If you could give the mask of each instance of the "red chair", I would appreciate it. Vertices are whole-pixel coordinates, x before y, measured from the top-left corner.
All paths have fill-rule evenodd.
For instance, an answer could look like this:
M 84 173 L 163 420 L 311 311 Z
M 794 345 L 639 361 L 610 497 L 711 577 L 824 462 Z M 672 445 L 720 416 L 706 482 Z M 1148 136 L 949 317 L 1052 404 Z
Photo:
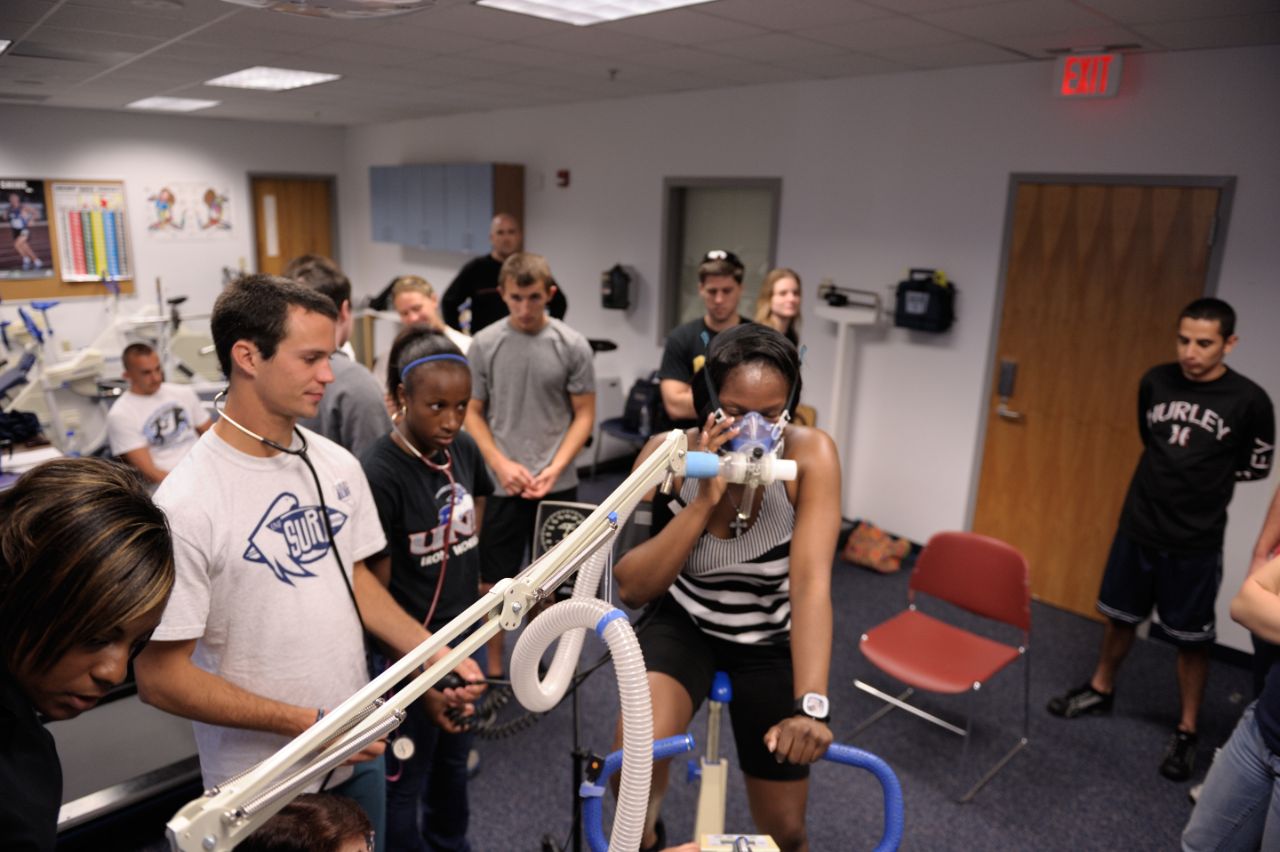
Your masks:
M 908 609 L 863 634 L 859 647 L 866 659 L 884 672 L 910 687 L 896 698 L 855 678 L 855 686 L 888 703 L 853 731 L 855 735 L 896 707 L 900 708 L 964 737 L 962 764 L 968 748 L 973 703 L 983 684 L 1020 658 L 1024 658 L 1024 721 L 1021 739 L 958 800 L 966 804 L 1028 742 L 1030 677 L 1030 593 L 1026 560 L 1016 549 L 998 539 L 967 532 L 943 532 L 932 537 L 918 558 L 909 582 Z M 920 593 L 943 600 L 974 614 L 1021 629 L 1022 645 L 1012 646 L 952 625 L 917 610 L 916 597 Z M 916 689 L 943 694 L 973 693 L 963 729 L 906 702 Z

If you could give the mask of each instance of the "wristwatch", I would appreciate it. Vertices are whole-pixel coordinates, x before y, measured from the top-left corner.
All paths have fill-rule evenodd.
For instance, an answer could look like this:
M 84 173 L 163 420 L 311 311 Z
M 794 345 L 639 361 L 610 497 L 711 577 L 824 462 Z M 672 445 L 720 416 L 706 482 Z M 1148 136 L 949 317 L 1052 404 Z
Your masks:
M 803 715 L 820 722 L 827 723 L 830 719 L 830 705 L 828 697 L 819 693 L 809 692 L 796 699 L 794 715 Z

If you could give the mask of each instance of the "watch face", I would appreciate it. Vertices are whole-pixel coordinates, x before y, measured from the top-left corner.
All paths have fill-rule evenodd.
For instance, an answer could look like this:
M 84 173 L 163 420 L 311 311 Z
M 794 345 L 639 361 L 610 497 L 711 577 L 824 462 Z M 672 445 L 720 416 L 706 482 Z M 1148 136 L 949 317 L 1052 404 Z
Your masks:
M 802 708 L 804 713 L 808 716 L 821 719 L 827 717 L 829 712 L 829 702 L 826 696 L 815 693 L 806 693 L 802 699 Z

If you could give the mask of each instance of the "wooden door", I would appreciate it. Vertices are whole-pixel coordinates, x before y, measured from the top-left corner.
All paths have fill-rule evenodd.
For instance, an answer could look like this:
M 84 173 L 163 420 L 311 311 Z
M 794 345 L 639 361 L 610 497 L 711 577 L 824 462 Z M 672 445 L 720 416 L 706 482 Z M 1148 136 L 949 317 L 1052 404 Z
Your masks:
M 1031 566 L 1033 594 L 1043 601 L 1097 619 L 1094 603 L 1127 486 L 1139 456 L 1137 385 L 1148 367 L 1175 359 L 1177 314 L 1204 292 L 1221 189 L 1184 186 L 1103 185 L 1023 182 L 1015 189 L 999 336 L 973 529 L 1005 540 L 1022 550 Z M 999 371 L 1004 360 L 1017 362 L 1016 382 L 1004 415 L 1000 414 Z
M 252 177 L 251 184 L 255 215 L 257 271 L 266 274 L 281 274 L 291 259 L 309 252 L 333 258 L 334 215 L 332 178 L 294 178 Z

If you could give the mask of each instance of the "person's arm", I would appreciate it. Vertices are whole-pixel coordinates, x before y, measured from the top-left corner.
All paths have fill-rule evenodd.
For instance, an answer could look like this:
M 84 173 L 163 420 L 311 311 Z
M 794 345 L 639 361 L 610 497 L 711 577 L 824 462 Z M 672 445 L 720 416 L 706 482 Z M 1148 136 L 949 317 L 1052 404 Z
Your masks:
M 440 300 L 440 307 L 444 322 L 455 329 L 461 331 L 459 316 L 459 307 L 471 294 L 470 289 L 465 279 L 469 264 L 458 273 L 445 291 Z
M 207 724 L 260 731 L 293 737 L 310 727 L 317 719 L 320 708 L 292 705 L 257 695 L 195 665 L 192 659 L 196 639 L 171 641 L 152 640 L 133 663 L 139 697 L 145 703 L 172 714 Z
M 1278 487 L 1273 497 L 1261 530 L 1254 547 L 1250 567 L 1248 573 L 1252 574 L 1262 567 L 1275 552 L 1280 544 L 1280 487 Z
M 389 586 L 391 574 L 391 562 L 389 553 L 385 553 L 376 555 L 365 560 L 368 569 L 384 588 Z
M 486 401 L 473 398 L 469 402 L 464 427 L 475 441 L 483 457 L 498 478 L 498 483 L 508 495 L 519 495 L 532 484 L 533 476 L 524 466 L 508 458 L 499 448 L 486 420 Z
M 595 404 L 596 394 L 593 392 L 569 395 L 573 414 L 571 422 L 550 463 L 542 470 L 535 474 L 530 485 L 521 492 L 521 496 L 527 499 L 541 499 L 549 493 L 566 467 L 571 464 L 590 438 L 594 424 Z
M 136 468 L 149 482 L 157 484 L 161 483 L 167 475 L 167 471 L 161 469 L 155 465 L 148 447 L 146 446 L 123 453 L 121 456 L 126 462 Z
M 685 506 L 656 534 L 627 552 L 615 565 L 614 574 L 621 600 L 629 607 L 636 608 L 657 599 L 665 593 L 680 572 L 695 544 L 704 531 L 716 506 L 724 495 L 727 483 L 718 476 L 701 481 L 695 498 Z M 717 424 L 709 417 L 703 431 L 699 434 L 698 449 L 705 452 L 716 452 L 735 432 L 729 419 Z M 658 436 L 648 442 L 637 459 L 635 468 L 645 461 L 664 440 L 666 436 Z M 643 499 L 653 499 L 652 493 Z
M 799 467 L 795 520 L 790 551 L 791 650 L 793 670 L 793 696 L 797 698 L 809 692 L 827 695 L 832 638 L 831 568 L 840 526 L 840 465 L 835 445 L 825 433 L 815 429 L 797 430 L 788 443 L 795 448 Z M 791 763 L 813 763 L 825 753 L 833 738 L 829 726 L 804 716 L 792 716 L 773 726 L 765 735 L 766 746 L 776 755 Z
M 685 382 L 675 379 L 660 379 L 660 392 L 664 407 L 669 417 L 673 420 L 685 420 L 696 419 L 697 414 L 694 408 L 692 386 Z
M 1280 643 L 1280 558 L 1274 558 L 1247 576 L 1240 590 L 1230 605 L 1231 618 L 1259 637 L 1273 643 Z

